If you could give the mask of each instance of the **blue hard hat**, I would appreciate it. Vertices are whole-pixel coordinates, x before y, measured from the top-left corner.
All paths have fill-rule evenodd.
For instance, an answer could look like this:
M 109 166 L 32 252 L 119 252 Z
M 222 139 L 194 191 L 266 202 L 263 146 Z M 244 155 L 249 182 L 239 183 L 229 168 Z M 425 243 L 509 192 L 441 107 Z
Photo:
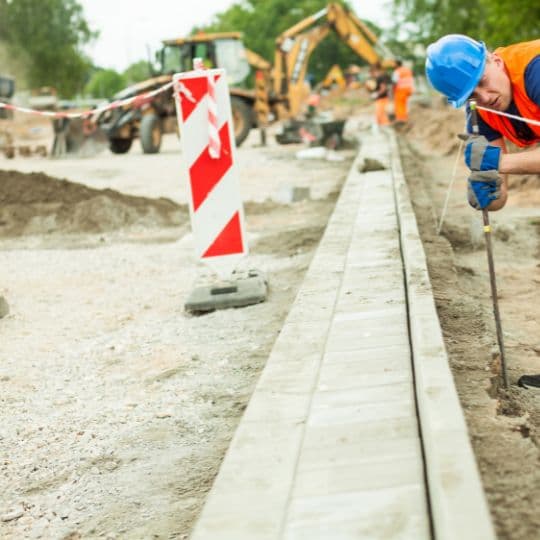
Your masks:
M 483 74 L 487 56 L 487 50 L 485 44 L 474 40 L 465 35 L 451 34 L 441 38 L 427 47 L 427 55 L 425 69 L 427 78 L 432 86 L 447 97 L 450 103 L 457 108 L 462 106 L 478 84 Z

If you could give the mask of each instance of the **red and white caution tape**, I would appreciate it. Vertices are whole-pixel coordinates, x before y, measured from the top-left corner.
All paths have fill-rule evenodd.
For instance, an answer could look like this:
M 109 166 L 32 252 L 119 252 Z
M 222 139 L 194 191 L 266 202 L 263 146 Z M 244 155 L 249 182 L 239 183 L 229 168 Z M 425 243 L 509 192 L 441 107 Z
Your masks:
M 477 105 L 476 104 L 476 108 L 482 110 L 493 113 L 499 115 L 525 122 L 533 125 L 540 126 L 540 121 L 518 116 L 484 107 Z
M 208 74 L 206 77 L 208 88 L 207 100 L 208 112 L 208 118 L 209 154 L 212 159 L 219 159 L 221 154 L 221 142 L 218 129 L 218 116 L 216 94 L 216 83 L 213 75 Z M 195 58 L 193 62 L 193 66 L 195 70 L 204 70 L 206 69 L 201 58 Z
M 150 92 L 145 93 L 121 100 L 114 101 L 97 108 L 80 112 L 71 112 L 45 111 L 16 106 L 12 104 L 0 102 L 0 109 L 4 109 L 53 118 L 86 118 L 94 115 L 98 115 L 106 111 L 122 107 L 131 106 L 135 108 L 141 107 L 152 100 L 155 96 L 167 90 L 174 84 L 170 82 Z

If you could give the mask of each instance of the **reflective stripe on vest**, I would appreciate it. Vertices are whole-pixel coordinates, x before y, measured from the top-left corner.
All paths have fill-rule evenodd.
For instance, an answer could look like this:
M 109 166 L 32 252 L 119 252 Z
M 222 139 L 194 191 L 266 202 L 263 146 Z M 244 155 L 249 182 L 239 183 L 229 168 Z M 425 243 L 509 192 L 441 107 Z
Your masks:
M 527 67 L 531 60 L 540 54 L 540 40 L 534 40 L 496 49 L 494 53 L 503 60 L 511 82 L 512 98 L 519 112 L 522 117 L 536 120 L 540 120 L 540 107 L 530 100 L 526 92 L 524 76 Z M 519 138 L 509 118 L 486 111 L 479 111 L 482 119 L 491 127 L 518 146 L 523 147 L 540 142 L 540 126 L 528 124 L 535 137 L 531 140 L 524 140 Z
M 396 89 L 407 89 L 412 91 L 414 88 L 414 80 L 412 72 L 410 69 L 404 66 L 402 66 L 395 69 L 394 73 L 397 79 L 395 86 Z

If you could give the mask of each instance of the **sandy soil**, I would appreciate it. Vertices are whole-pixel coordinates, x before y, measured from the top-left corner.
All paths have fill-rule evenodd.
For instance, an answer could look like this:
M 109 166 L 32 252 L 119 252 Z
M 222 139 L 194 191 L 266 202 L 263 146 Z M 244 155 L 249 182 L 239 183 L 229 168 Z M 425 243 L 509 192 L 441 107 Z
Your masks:
M 136 146 L 126 157 L 104 153 L 93 159 L 52 161 L 36 158 L 0 159 L 0 239 L 1 243 L 0 294 L 7 298 L 12 312 L 0 322 L 0 531 L 1 539 L 186 538 L 202 505 L 240 417 L 313 254 L 356 151 L 344 151 L 345 162 L 295 160 L 297 146 L 258 148 L 257 133 L 237 152 L 251 253 L 239 268 L 256 268 L 268 274 L 270 289 L 267 302 L 238 310 L 225 310 L 198 317 L 184 313 L 183 303 L 197 282 L 209 279 L 209 273 L 194 260 L 176 139 L 168 137 L 162 154 L 145 157 Z M 294 186 L 311 188 L 311 199 L 286 205 L 287 190 Z
M 499 359 L 495 330 L 486 254 L 480 214 L 468 206 L 465 195 L 467 171 L 460 161 L 441 235 L 437 235 L 437 229 L 454 165 L 457 146 L 455 135 L 461 131 L 463 120 L 461 111 L 415 109 L 412 128 L 400 140 L 404 166 L 426 251 L 439 314 L 454 375 L 498 535 L 501 540 L 529 540 L 539 537 L 540 519 L 537 502 L 540 498 L 539 446 L 540 442 L 540 390 L 522 389 L 515 384 L 521 374 L 540 373 L 540 272 L 538 260 L 540 249 L 540 177 L 511 177 L 510 199 L 504 210 L 489 215 L 494 228 L 494 256 L 510 386 L 508 390 L 500 389 L 498 373 Z

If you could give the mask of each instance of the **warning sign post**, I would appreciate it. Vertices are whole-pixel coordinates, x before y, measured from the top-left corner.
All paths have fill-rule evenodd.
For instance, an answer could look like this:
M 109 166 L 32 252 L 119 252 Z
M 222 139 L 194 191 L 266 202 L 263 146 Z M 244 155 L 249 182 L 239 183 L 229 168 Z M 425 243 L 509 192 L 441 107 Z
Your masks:
M 189 204 L 192 229 L 197 257 L 218 275 L 220 281 L 214 285 L 196 289 L 186 303 L 186 309 L 193 311 L 207 311 L 220 308 L 246 305 L 262 301 L 266 298 L 266 281 L 257 271 L 243 277 L 235 276 L 233 272 L 241 259 L 247 255 L 248 251 L 245 233 L 244 213 L 235 158 L 236 151 L 229 92 L 224 69 L 196 70 L 173 76 L 174 91 L 183 153 L 183 163 L 187 170 L 190 197 Z M 238 282 L 242 279 L 248 280 L 247 291 L 245 285 Z

